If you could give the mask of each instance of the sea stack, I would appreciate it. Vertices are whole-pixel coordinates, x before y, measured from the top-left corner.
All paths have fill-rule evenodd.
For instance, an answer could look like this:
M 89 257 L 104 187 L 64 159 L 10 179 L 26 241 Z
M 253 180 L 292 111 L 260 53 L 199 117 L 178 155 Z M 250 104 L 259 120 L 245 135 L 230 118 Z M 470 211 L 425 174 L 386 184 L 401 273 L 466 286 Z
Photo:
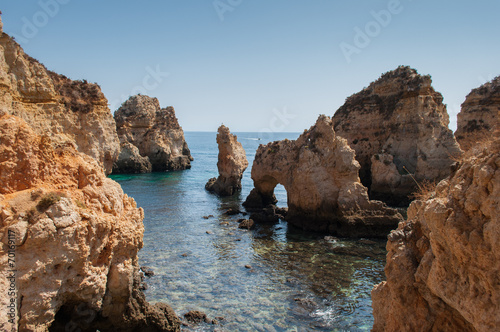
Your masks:
M 450 167 L 462 152 L 451 131 L 448 127 L 449 117 L 441 94 L 433 89 L 430 76 L 422 76 L 409 67 L 402 66 L 394 70 L 386 73 L 362 91 L 347 98 L 345 104 L 338 109 L 333 118 L 335 131 L 338 135 L 347 139 L 349 144 L 356 152 L 356 158 L 361 165 L 360 174 L 362 183 L 369 188 L 370 198 L 381 200 L 395 206 L 406 206 L 411 201 L 409 197 L 421 183 L 439 181 L 450 174 Z
M 464 102 L 461 106 L 461 110 L 457 117 L 457 130 L 455 134 L 457 140 L 464 151 L 467 151 L 479 143 L 483 143 L 490 140 L 494 137 L 498 138 L 500 135 L 500 76 L 498 76 L 490 82 L 484 84 L 478 88 L 472 90 L 467 96 Z
M 115 122 L 108 107 L 108 101 L 97 84 L 84 81 L 76 81 L 47 70 L 41 63 L 24 53 L 23 49 L 8 34 L 2 33 L 0 37 L 0 85 L 2 89 L 0 95 L 0 110 L 8 114 L 17 116 L 25 120 L 37 134 L 49 136 L 54 144 L 74 144 L 78 151 L 85 153 L 99 162 L 108 174 L 112 171 L 113 162 L 117 159 L 120 149 Z
M 356 161 L 354 150 L 350 148 L 346 140 L 336 135 L 332 121 L 329 117 L 321 115 L 315 125 L 305 132 L 295 141 L 286 140 L 273 142 L 266 145 L 259 145 L 252 167 L 252 177 L 255 187 L 243 205 L 251 212 L 258 213 L 259 209 L 267 213 L 276 213 L 274 193 L 275 186 L 279 183 L 286 188 L 288 200 L 288 212 L 285 219 L 292 224 L 306 230 L 319 231 L 349 237 L 384 237 L 402 221 L 402 216 L 395 210 L 387 207 L 382 202 L 369 200 L 366 187 L 361 184 L 359 177 L 360 164 Z
M 161 108 L 158 99 L 143 95 L 136 95 L 129 98 L 115 113 L 116 127 L 121 146 L 121 152 L 113 167 L 113 173 L 134 173 L 157 172 L 190 169 L 190 163 L 193 159 L 184 137 L 184 132 L 179 124 L 173 107 Z
M 413 201 L 408 210 L 408 219 L 389 235 L 387 261 L 385 269 L 387 280 L 376 286 L 372 292 L 374 316 L 375 320 L 373 331 L 498 331 L 500 326 L 500 152 L 500 140 L 494 140 L 460 160 L 459 167 L 451 177 L 440 182 L 434 191 L 427 192 L 421 200 Z
M 230 133 L 230 129 L 222 124 L 218 129 L 217 140 L 219 152 L 217 165 L 219 174 L 218 178 L 211 178 L 205 186 L 206 190 L 214 192 L 221 196 L 230 196 L 241 190 L 241 180 L 244 172 L 248 166 L 248 162 L 245 151 L 240 142 L 237 141 L 237 136 Z

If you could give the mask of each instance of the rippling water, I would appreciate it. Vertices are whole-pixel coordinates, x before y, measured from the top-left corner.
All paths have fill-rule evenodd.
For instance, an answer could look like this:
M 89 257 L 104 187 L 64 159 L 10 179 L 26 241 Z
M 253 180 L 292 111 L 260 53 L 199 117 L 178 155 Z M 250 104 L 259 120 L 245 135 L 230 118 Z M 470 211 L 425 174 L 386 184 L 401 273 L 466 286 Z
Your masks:
M 184 327 L 185 330 L 262 331 L 350 331 L 369 330 L 373 323 L 370 294 L 373 285 L 383 280 L 383 269 L 385 262 L 385 242 L 378 240 L 357 240 L 326 238 L 322 234 L 302 232 L 283 222 L 271 225 L 259 225 L 252 231 L 240 230 L 236 221 L 242 215 L 226 216 L 222 214 L 228 207 L 239 207 L 251 189 L 250 166 L 244 174 L 242 194 L 229 198 L 220 198 L 205 191 L 204 186 L 208 179 L 217 175 L 217 146 L 214 133 L 188 133 L 185 136 L 194 158 L 192 169 L 179 172 L 112 176 L 145 212 L 144 248 L 139 252 L 140 264 L 151 267 L 156 274 L 147 280 L 148 288 L 145 292 L 149 302 L 163 301 L 170 304 L 180 316 L 190 310 L 203 310 L 210 318 L 223 317 L 219 325 L 201 325 L 194 327 Z M 284 134 L 264 135 L 260 141 L 258 133 L 240 133 L 237 138 L 244 146 L 251 166 L 256 149 L 260 143 L 286 138 L 295 139 L 299 134 Z M 278 186 L 276 193 L 280 206 L 286 206 L 286 191 Z M 202 217 L 214 215 L 206 220 Z

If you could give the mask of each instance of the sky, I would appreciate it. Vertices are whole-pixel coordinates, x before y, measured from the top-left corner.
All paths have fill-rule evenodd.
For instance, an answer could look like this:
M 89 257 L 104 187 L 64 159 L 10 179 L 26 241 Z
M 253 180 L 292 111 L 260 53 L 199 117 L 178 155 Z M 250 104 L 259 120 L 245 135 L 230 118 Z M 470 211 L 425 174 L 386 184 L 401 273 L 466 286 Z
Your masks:
M 26 1 L 1 0 L 0 5 L 5 32 L 15 37 L 27 53 L 41 62 L 49 69 L 75 79 L 85 79 L 99 84 L 108 99 L 112 113 L 130 96 L 139 93 L 158 98 L 162 107 L 174 106 L 180 123 L 185 131 L 215 131 L 222 122 L 234 132 L 301 132 L 313 125 L 319 114 L 333 115 L 349 96 L 363 89 L 383 73 L 403 65 L 409 65 L 420 73 L 432 75 L 434 88 L 443 94 L 450 116 L 450 129 L 456 129 L 456 116 L 465 97 L 470 91 L 500 74 L 500 1 L 360 0 L 164 0 L 160 1 L 98 0 L 52 0 Z

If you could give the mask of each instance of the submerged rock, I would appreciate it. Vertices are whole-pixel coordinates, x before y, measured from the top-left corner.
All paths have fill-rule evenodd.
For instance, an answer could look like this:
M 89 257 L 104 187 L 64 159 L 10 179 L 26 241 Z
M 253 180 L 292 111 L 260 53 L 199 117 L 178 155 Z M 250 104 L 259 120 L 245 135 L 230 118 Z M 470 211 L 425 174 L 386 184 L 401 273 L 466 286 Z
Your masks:
M 418 189 L 417 183 L 439 181 L 450 174 L 450 166 L 462 153 L 453 135 L 452 131 L 448 129 L 449 117 L 441 94 L 433 89 L 430 76 L 420 76 L 415 69 L 401 66 L 395 70 L 384 74 L 377 80 L 361 91 L 347 98 L 345 104 L 338 109 L 333 117 L 335 131 L 337 135 L 346 138 L 351 148 L 355 149 L 357 161 L 361 164 L 360 175 L 361 181 L 369 190 L 370 198 L 379 199 L 393 206 L 407 206 L 411 200 L 409 196 Z
M 330 117 L 321 115 L 315 125 L 301 135 L 296 141 L 284 140 L 259 146 L 252 167 L 252 178 L 255 186 L 243 206 L 253 212 L 251 218 L 257 222 L 257 214 L 267 211 L 276 215 L 274 188 L 279 182 L 286 188 L 288 199 L 288 210 L 286 214 L 286 220 L 298 227 L 308 230 L 330 232 L 341 236 L 366 237 L 385 237 L 402 219 L 401 215 L 395 210 L 387 207 L 381 202 L 369 200 L 366 188 L 360 183 L 358 172 L 360 167 L 355 158 L 355 154 L 344 139 L 336 135 Z
M 387 279 L 372 290 L 373 307 L 375 320 L 373 331 L 497 331 L 500 326 L 500 289 L 499 285 L 500 265 L 500 141 L 496 140 L 483 147 L 478 153 L 468 155 L 460 162 L 460 166 L 451 177 L 440 182 L 433 192 L 423 193 L 427 196 L 410 204 L 408 212 L 408 219 L 389 235 L 387 261 L 385 269 Z
M 193 159 L 184 137 L 184 133 L 178 122 L 173 106 L 161 109 L 158 99 L 142 95 L 137 95 L 129 98 L 115 113 L 116 129 L 123 149 L 118 160 L 113 167 L 113 173 L 141 173 L 150 169 L 155 172 L 187 169 L 191 167 L 190 163 Z M 132 149 L 130 145 L 137 147 L 139 155 Z
M 457 130 L 455 134 L 457 140 L 464 151 L 467 151 L 476 145 L 500 136 L 500 76 L 498 76 L 490 82 L 484 84 L 478 88 L 472 90 L 467 96 L 464 102 L 461 106 L 461 110 L 457 117 Z
M 76 81 L 47 70 L 41 63 L 24 53 L 23 49 L 8 34 L 2 33 L 0 37 L 0 85 L 2 89 L 0 96 L 0 113 L 6 113 L 17 116 L 25 120 L 37 134 L 49 136 L 54 146 L 70 143 L 75 145 L 79 152 L 83 152 L 98 161 L 109 175 L 111 171 L 113 163 L 117 158 L 120 150 L 114 119 L 108 107 L 108 102 L 98 85 L 84 81 Z
M 241 180 L 244 172 L 248 166 L 245 150 L 243 148 L 240 142 L 237 141 L 237 136 L 230 133 L 229 128 L 223 125 L 218 128 L 217 140 L 219 152 L 218 157 L 218 163 L 217 163 L 219 174 L 218 178 L 211 178 L 205 186 L 206 190 L 214 192 L 221 196 L 231 196 L 241 189 Z
M 70 325 L 83 330 L 120 331 L 136 331 L 148 329 L 167 331 L 178 331 L 179 321 L 172 309 L 165 304 L 149 305 L 141 291 L 141 274 L 139 269 L 137 252 L 143 245 L 143 210 L 137 207 L 133 199 L 124 194 L 119 184 L 107 178 L 101 166 L 92 158 L 76 150 L 73 144 L 58 145 L 56 149 L 48 136 L 37 135 L 23 119 L 9 115 L 0 115 L 0 209 L 0 273 L 7 276 L 7 270 L 14 268 L 17 287 L 15 299 L 18 310 L 14 324 L 9 323 L 7 315 L 0 315 L 0 326 L 19 331 L 34 331 L 61 330 Z M 8 283 L 6 278 L 0 278 L 0 305 L 7 307 L 12 297 L 7 293 Z M 9 267 L 8 252 L 15 243 L 15 262 Z M 82 320 L 82 311 L 86 319 Z

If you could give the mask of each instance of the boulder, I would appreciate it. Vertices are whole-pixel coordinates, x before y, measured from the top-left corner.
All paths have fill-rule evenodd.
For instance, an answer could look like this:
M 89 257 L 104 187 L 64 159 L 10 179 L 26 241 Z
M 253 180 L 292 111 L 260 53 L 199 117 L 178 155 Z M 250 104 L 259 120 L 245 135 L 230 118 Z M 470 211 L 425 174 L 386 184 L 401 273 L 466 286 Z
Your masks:
M 0 278 L 0 304 L 5 308 L 14 300 L 15 311 L 11 322 L 8 315 L 0 315 L 0 325 L 8 330 L 25 331 L 67 330 L 136 331 L 147 328 L 160 331 L 179 331 L 179 320 L 171 308 L 163 304 L 151 305 L 146 302 L 144 294 L 140 291 L 141 283 L 137 254 L 143 243 L 143 210 L 137 207 L 133 199 L 124 194 L 119 184 L 108 178 L 97 161 L 85 154 L 78 152 L 73 143 L 55 144 L 48 135 L 40 136 L 21 118 L 5 114 L 0 116 L 0 205 L 0 274 L 13 275 L 15 279 L 14 295 L 8 291 L 10 284 L 8 278 Z
M 367 187 L 371 198 L 381 200 L 393 206 L 407 206 L 411 200 L 410 195 L 418 189 L 418 183 L 439 181 L 450 174 L 450 166 L 462 153 L 453 135 L 452 131 L 448 129 L 449 117 L 441 94 L 433 89 L 430 76 L 419 75 L 416 70 L 401 66 L 395 70 L 386 73 L 362 91 L 347 98 L 345 104 L 338 109 L 333 117 L 335 133 L 347 140 L 351 148 L 355 150 L 357 159 L 361 166 L 360 173 L 361 182 Z
M 126 101 L 122 105 L 115 113 L 114 117 L 116 122 L 117 133 L 123 148 L 130 150 L 128 143 L 138 148 L 140 156 L 148 159 L 151 166 L 152 171 L 157 172 L 162 171 L 183 170 L 191 167 L 190 163 L 193 159 L 190 154 L 190 151 L 184 137 L 184 133 L 175 115 L 175 111 L 173 107 L 161 108 L 158 99 L 143 95 L 136 95 L 131 97 Z M 127 165 L 132 164 L 142 168 L 143 163 L 136 164 L 137 155 L 124 152 L 123 157 L 130 155 L 131 161 L 127 163 L 126 159 L 122 159 L 114 165 L 114 170 L 119 173 L 125 173 L 129 169 Z M 124 166 L 123 170 L 120 166 Z
M 218 128 L 217 140 L 219 152 L 218 157 L 218 163 L 217 163 L 219 174 L 218 178 L 210 178 L 205 187 L 206 190 L 214 192 L 221 196 L 230 196 L 241 190 L 241 180 L 244 172 L 248 166 L 245 150 L 243 148 L 240 142 L 237 141 L 237 136 L 230 133 L 229 128 L 223 125 Z
M 305 131 L 296 141 L 286 140 L 273 142 L 266 145 L 259 145 L 252 168 L 252 177 L 255 187 L 243 205 L 252 213 L 251 218 L 256 222 L 261 218 L 261 213 L 270 214 L 270 219 L 277 220 L 278 216 L 275 205 L 274 188 L 278 183 L 283 185 L 287 192 L 288 210 L 286 214 L 286 220 L 298 227 L 308 230 L 328 232 L 342 236 L 365 237 L 384 237 L 402 220 L 402 216 L 395 210 L 387 207 L 381 202 L 369 200 L 366 187 L 361 184 L 358 173 L 360 167 L 355 158 L 355 151 L 349 147 L 346 140 L 336 135 L 331 118 L 321 115 L 315 125 Z
M 121 150 L 117 160 L 113 165 L 113 173 L 119 174 L 120 173 L 132 174 L 135 173 L 148 173 L 152 172 L 152 166 L 150 162 L 148 157 L 141 156 L 137 147 L 128 142 L 122 142 L 120 146 L 121 146 Z
M 478 88 L 472 90 L 467 96 L 464 102 L 461 106 L 461 110 L 457 116 L 457 129 L 455 133 L 456 138 L 463 150 L 467 151 L 476 145 L 500 136 L 500 76 L 498 76 L 491 81 L 484 84 Z
M 43 65 L 25 53 L 21 47 L 9 36 L 3 32 L 0 36 L 0 113 L 7 113 L 24 119 L 33 129 L 37 134 L 49 136 L 54 145 L 72 143 L 78 150 L 92 157 L 98 161 L 108 174 L 112 171 L 113 162 L 117 159 L 120 149 L 114 120 L 108 107 L 108 102 L 98 85 L 84 81 L 75 81 L 63 76 L 47 70 Z
M 408 210 L 408 219 L 389 235 L 387 261 L 385 269 L 387 280 L 376 286 L 372 292 L 373 307 L 375 323 L 372 331 L 495 331 L 500 329 L 500 289 L 499 285 L 500 267 L 500 140 L 489 143 L 476 153 L 467 154 L 454 174 L 439 183 L 435 190 L 421 193 L 421 199 L 412 202 Z

